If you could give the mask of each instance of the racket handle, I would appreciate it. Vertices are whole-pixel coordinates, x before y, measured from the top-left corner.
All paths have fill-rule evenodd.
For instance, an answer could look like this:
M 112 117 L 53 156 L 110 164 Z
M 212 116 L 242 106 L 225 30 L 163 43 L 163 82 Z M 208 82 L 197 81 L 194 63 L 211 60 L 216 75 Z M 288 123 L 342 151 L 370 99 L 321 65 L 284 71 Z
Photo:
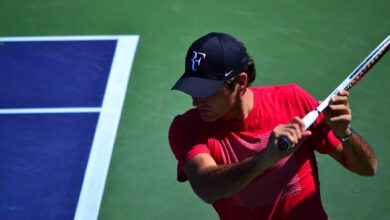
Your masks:
M 318 117 L 320 112 L 316 109 L 317 110 L 314 110 L 308 113 L 302 120 L 304 122 L 305 126 L 304 130 L 307 130 L 315 121 Z
M 306 130 L 312 125 L 319 115 L 319 111 L 318 110 L 314 110 L 310 112 L 301 120 L 304 122 L 305 126 L 304 130 Z M 290 150 L 292 145 L 290 141 L 286 136 L 281 136 L 283 137 L 280 137 L 277 144 L 278 144 L 279 149 L 284 151 L 288 151 Z

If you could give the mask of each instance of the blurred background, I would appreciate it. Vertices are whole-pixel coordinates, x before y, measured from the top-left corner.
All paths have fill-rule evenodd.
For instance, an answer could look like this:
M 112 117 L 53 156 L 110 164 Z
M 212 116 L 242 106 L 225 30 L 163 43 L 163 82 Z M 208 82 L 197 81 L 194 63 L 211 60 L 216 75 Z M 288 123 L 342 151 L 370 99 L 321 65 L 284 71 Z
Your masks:
M 169 0 L 165 1 L 149 0 L 113 0 L 109 1 L 97 0 L 52 0 L 26 1 L 20 0 L 8 1 L 2 0 L 0 4 L 1 36 L 128 35 L 139 35 L 140 39 L 134 61 L 124 107 L 99 215 L 100 220 L 149 219 L 218 219 L 211 206 L 203 203 L 192 191 L 188 183 L 177 183 L 176 178 L 176 161 L 170 150 L 167 139 L 168 129 L 174 116 L 183 112 L 191 106 L 191 99 L 185 95 L 169 89 L 184 72 L 184 57 L 189 46 L 195 39 L 209 32 L 216 31 L 229 33 L 245 43 L 249 52 L 255 60 L 258 74 L 255 86 L 296 83 L 320 100 L 326 97 L 390 32 L 390 0 L 311 1 L 307 0 L 244 0 L 240 1 L 200 0 Z M 388 53 L 352 91 L 350 100 L 353 109 L 353 127 L 372 144 L 379 162 L 378 171 L 376 177 L 360 177 L 347 171 L 328 156 L 318 154 L 322 197 L 325 208 L 331 219 L 339 220 L 390 219 L 390 207 L 386 198 L 390 197 L 390 151 L 386 141 L 390 131 L 388 113 L 390 106 L 388 95 L 390 76 L 390 56 Z

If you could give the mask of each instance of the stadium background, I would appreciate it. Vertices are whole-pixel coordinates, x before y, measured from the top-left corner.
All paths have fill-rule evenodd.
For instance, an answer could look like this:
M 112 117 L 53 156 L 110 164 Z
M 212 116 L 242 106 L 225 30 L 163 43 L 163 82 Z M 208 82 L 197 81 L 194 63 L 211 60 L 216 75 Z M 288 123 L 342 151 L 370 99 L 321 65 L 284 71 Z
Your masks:
M 255 85 L 297 83 L 321 100 L 346 76 L 350 73 L 373 48 L 390 33 L 390 1 L 384 0 L 365 1 L 361 0 L 329 1 L 290 0 L 262 1 L 222 1 L 200 0 L 187 1 L 175 0 L 159 1 L 115 0 L 109 1 L 95 0 L 63 1 L 59 0 L 21 1 L 0 1 L 0 36 L 108 35 L 135 34 L 140 36 L 117 139 L 113 154 L 100 213 L 98 219 L 218 219 L 213 209 L 195 196 L 189 185 L 176 182 L 176 162 L 169 148 L 167 140 L 167 132 L 172 118 L 187 109 L 191 103 L 189 98 L 177 92 L 171 92 L 170 88 L 184 70 L 184 57 L 189 44 L 198 37 L 212 31 L 228 32 L 245 43 L 256 62 L 258 75 Z M 353 125 L 372 144 L 379 161 L 378 173 L 374 178 L 360 177 L 348 172 L 327 156 L 318 155 L 323 200 L 325 208 L 332 219 L 390 219 L 390 207 L 386 199 L 390 196 L 390 151 L 387 145 L 390 119 L 387 115 L 390 105 L 388 94 L 390 75 L 390 55 L 386 55 L 357 87 L 352 90 L 351 103 L 354 116 Z

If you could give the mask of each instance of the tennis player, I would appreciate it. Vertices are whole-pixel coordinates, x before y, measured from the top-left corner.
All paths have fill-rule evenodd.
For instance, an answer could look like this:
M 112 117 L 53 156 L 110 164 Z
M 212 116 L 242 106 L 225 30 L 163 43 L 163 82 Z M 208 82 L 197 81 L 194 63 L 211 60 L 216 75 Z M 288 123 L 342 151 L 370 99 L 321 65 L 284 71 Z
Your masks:
M 169 143 L 178 162 L 177 173 L 178 181 L 189 181 L 195 193 L 207 203 L 212 204 L 221 220 L 229 220 L 292 219 L 296 220 L 309 219 L 324 220 L 329 219 L 321 204 L 318 170 L 314 151 L 329 155 L 349 170 L 360 175 L 371 176 L 375 174 L 377 167 L 377 162 L 373 151 L 367 142 L 350 127 L 352 117 L 348 99 L 349 95 L 348 91 L 342 91 L 332 99 L 332 103 L 308 130 L 304 130 L 304 124 L 301 119 L 309 112 L 317 107 L 318 101 L 296 84 L 287 85 L 256 87 L 251 86 L 256 76 L 255 64 L 242 43 L 230 35 L 222 33 L 210 33 L 194 41 L 188 50 L 185 60 L 185 72 L 172 89 L 182 91 L 192 97 L 194 107 L 183 114 L 175 117 L 169 131 Z M 283 151 L 277 146 L 278 139 L 283 136 L 287 137 L 293 145 L 289 151 Z

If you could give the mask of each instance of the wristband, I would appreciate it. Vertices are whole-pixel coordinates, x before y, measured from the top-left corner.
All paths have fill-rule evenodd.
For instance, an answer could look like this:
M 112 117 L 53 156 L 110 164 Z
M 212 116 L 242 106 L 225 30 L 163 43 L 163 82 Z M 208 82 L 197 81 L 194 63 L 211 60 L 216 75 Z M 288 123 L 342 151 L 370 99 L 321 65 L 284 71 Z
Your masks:
M 347 136 L 343 137 L 339 137 L 336 135 L 335 135 L 341 142 L 345 142 L 349 141 L 352 137 L 353 134 L 353 130 L 351 124 L 350 125 L 349 123 L 348 128 L 350 131 L 350 132 Z

